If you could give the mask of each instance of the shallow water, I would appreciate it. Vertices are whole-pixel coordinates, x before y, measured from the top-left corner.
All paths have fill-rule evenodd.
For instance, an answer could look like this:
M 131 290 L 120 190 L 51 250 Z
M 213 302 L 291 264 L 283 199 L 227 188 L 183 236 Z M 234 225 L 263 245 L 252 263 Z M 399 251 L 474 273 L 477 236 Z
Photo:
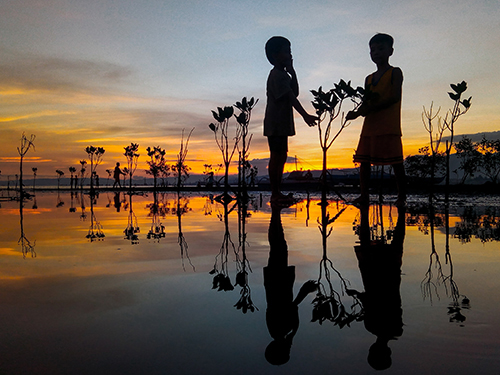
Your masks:
M 20 207 L 19 201 L 2 201 L 0 211 L 0 299 L 3 303 L 0 312 L 0 374 L 301 374 L 318 373 L 361 374 L 375 372 L 367 360 L 370 347 L 378 340 L 382 351 L 374 356 L 387 374 L 497 374 L 500 368 L 499 281 L 500 262 L 498 202 L 483 197 L 480 202 L 456 199 L 448 217 L 444 211 L 429 212 L 425 199 L 413 200 L 398 227 L 398 211 L 389 205 L 372 205 L 363 225 L 359 209 L 330 200 L 328 206 L 321 206 L 318 197 L 272 213 L 267 194 L 254 193 L 255 199 L 246 208 L 232 203 L 225 207 L 208 196 L 165 194 L 143 196 L 103 193 L 92 203 L 88 195 L 44 193 Z M 291 292 L 278 281 L 278 293 L 265 294 L 263 270 L 270 257 L 269 230 L 273 253 L 289 256 L 284 261 L 294 269 L 293 297 L 307 280 L 321 281 L 321 295 L 345 309 L 345 315 L 311 323 L 316 292 L 308 294 L 298 306 L 298 327 L 294 308 L 280 309 L 287 301 L 271 302 Z M 279 366 L 268 363 L 264 353 L 279 325 L 295 327 L 296 332 L 288 335 L 289 359 Z M 369 228 L 369 245 L 392 244 L 390 250 L 401 258 L 398 239 L 402 239 L 402 266 L 396 256 L 385 258 L 383 246 L 368 248 L 366 255 L 355 254 L 361 228 Z M 244 312 L 234 306 L 242 297 L 255 311 Z M 275 280 L 287 280 L 281 267 Z M 248 272 L 247 279 L 240 277 L 236 286 L 236 274 Z M 266 310 L 269 303 L 277 308 L 270 308 L 266 324 Z M 212 290 L 215 276 L 221 282 Z M 402 318 L 402 332 L 396 332 Z

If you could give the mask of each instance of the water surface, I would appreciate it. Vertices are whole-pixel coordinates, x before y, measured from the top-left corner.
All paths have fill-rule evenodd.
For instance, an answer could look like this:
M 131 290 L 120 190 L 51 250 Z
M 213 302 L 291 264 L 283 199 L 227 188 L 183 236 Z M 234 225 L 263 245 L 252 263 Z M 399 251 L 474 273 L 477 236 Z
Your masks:
M 500 368 L 499 281 L 499 205 L 492 200 L 455 199 L 449 212 L 428 210 L 425 199 L 414 200 L 405 214 L 388 204 L 371 206 L 367 218 L 371 245 L 396 244 L 402 232 L 402 264 L 378 256 L 361 265 L 354 247 L 360 245 L 360 209 L 330 199 L 327 206 L 321 206 L 319 198 L 305 199 L 292 207 L 272 212 L 266 194 L 253 193 L 255 199 L 246 206 L 233 203 L 225 206 L 204 195 L 151 194 L 137 195 L 102 193 L 93 201 L 87 194 L 37 193 L 36 199 L 23 203 L 2 200 L 0 211 L 0 299 L 3 303 L 0 312 L 0 374 L 290 374 L 319 373 L 360 374 L 376 372 L 367 360 L 370 348 L 377 340 L 382 347 L 386 374 L 497 374 Z M 271 246 L 280 254 L 287 250 L 287 264 L 293 275 L 293 299 L 307 280 L 321 281 L 321 296 L 345 308 L 344 316 L 312 322 L 314 308 L 320 309 L 316 292 L 308 294 L 298 306 L 298 327 L 289 337 L 289 360 L 279 366 L 270 364 L 264 354 L 278 323 L 266 322 L 266 312 L 270 297 L 266 298 L 263 269 L 268 265 Z M 402 332 L 384 327 L 398 324 L 397 304 L 401 306 Z M 391 271 L 399 280 L 384 288 L 384 276 Z M 371 277 L 361 271 L 373 264 Z M 372 295 L 370 308 L 366 309 L 368 290 Z M 290 319 L 284 311 L 283 323 Z

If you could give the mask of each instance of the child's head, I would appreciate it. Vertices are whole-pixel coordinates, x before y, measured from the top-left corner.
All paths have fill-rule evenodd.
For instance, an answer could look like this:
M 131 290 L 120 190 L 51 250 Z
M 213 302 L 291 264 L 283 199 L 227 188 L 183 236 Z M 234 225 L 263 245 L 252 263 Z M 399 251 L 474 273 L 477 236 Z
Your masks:
M 369 42 L 370 51 L 370 55 L 373 62 L 378 65 L 380 64 L 383 65 L 388 62 L 389 58 L 393 52 L 393 45 L 394 41 L 393 37 L 387 34 L 378 33 L 371 38 Z
M 265 47 L 266 56 L 269 61 L 272 65 L 276 65 L 277 61 L 276 60 L 276 56 L 285 49 L 289 50 L 291 46 L 290 41 L 284 37 L 280 36 L 274 36 L 267 41 Z
M 389 48 L 393 48 L 393 45 L 394 41 L 393 37 L 387 34 L 382 33 L 378 33 L 372 37 L 369 42 L 369 46 L 372 46 L 372 44 L 386 44 Z

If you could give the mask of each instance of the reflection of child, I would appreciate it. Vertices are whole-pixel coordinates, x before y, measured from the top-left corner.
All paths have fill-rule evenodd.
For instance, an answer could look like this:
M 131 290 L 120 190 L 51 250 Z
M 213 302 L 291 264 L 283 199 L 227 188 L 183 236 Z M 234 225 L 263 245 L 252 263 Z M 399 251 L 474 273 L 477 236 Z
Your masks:
M 398 218 L 391 243 L 387 244 L 383 240 L 371 241 L 369 217 L 369 207 L 364 205 L 361 209 L 361 222 L 359 235 L 360 239 L 360 245 L 354 247 L 359 266 L 365 291 L 357 294 L 363 305 L 365 314 L 364 319 L 365 328 L 377 337 L 376 342 L 369 348 L 368 362 L 375 370 L 383 370 L 388 368 L 392 365 L 391 350 L 388 345 L 390 340 L 395 340 L 403 334 L 403 318 L 402 301 L 400 292 L 403 249 L 405 234 L 405 208 L 398 209 Z
M 293 339 L 299 327 L 299 321 L 298 306 L 308 294 L 316 290 L 317 286 L 315 281 L 306 281 L 294 299 L 293 292 L 295 277 L 295 266 L 288 266 L 288 250 L 281 221 L 281 207 L 272 204 L 272 212 L 268 235 L 270 246 L 268 265 L 264 269 L 264 283 L 267 303 L 266 316 L 266 321 L 269 332 L 273 340 L 266 348 L 265 356 L 269 363 L 276 365 L 280 365 L 288 362 Z
M 288 144 L 288 137 L 295 135 L 295 131 L 293 115 L 293 107 L 299 112 L 309 126 L 314 126 L 316 121 L 317 117 L 308 114 L 297 99 L 299 92 L 298 80 L 293 65 L 293 61 L 291 53 L 291 44 L 289 40 L 283 37 L 275 36 L 268 40 L 265 47 L 267 58 L 274 67 L 269 74 L 267 82 L 267 102 L 264 121 L 264 135 L 268 137 L 270 153 L 269 167 L 269 175 L 272 192 L 271 201 L 287 200 L 291 199 L 281 193 L 280 188 L 284 167 L 287 158 Z
M 358 110 L 349 112 L 346 117 L 347 120 L 353 120 L 360 116 L 365 117 L 357 149 L 353 161 L 361 163 L 360 172 L 361 195 L 355 202 L 365 205 L 369 203 L 369 181 L 371 173 L 371 165 L 392 165 L 397 182 L 398 190 L 397 206 L 404 206 L 406 201 L 406 180 L 403 162 L 401 122 L 401 105 L 403 74 L 400 68 L 389 66 L 389 58 L 393 52 L 393 38 L 386 34 L 377 34 L 371 38 L 369 43 L 371 60 L 377 65 L 377 70 L 365 79 L 365 88 L 367 92 L 367 98 Z

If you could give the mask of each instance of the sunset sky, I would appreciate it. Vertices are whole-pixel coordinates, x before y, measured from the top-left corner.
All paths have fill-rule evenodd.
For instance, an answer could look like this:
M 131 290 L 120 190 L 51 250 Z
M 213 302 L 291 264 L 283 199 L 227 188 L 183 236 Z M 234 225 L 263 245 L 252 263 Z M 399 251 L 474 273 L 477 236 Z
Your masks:
M 201 1 L 61 0 L 3 0 L 0 4 L 0 130 L 1 137 L 0 168 L 2 176 L 18 173 L 17 147 L 22 133 L 36 134 L 35 151 L 28 153 L 26 169 L 38 168 L 38 176 L 56 176 L 55 169 L 67 170 L 87 157 L 84 148 L 90 145 L 105 147 L 104 163 L 97 169 L 102 175 L 118 161 L 124 163 L 123 148 L 132 142 L 140 144 L 139 175 L 144 173 L 147 146 L 162 146 L 173 161 L 179 146 L 181 131 L 195 127 L 189 147 L 188 163 L 198 174 L 205 163 L 220 164 L 221 158 L 208 125 L 212 121 L 211 110 L 219 106 L 231 105 L 245 96 L 259 98 L 251 123 L 251 159 L 268 158 L 267 141 L 262 135 L 262 120 L 265 107 L 265 82 L 271 67 L 264 54 L 264 44 L 272 35 L 283 35 L 291 40 L 293 57 L 301 89 L 299 100 L 312 113 L 310 90 L 323 86 L 326 90 L 341 78 L 358 87 L 375 67 L 368 55 L 368 39 L 377 32 L 389 33 L 395 37 L 395 51 L 390 63 L 403 69 L 404 76 L 402 113 L 405 154 L 413 154 L 428 141 L 421 120 L 422 106 L 442 106 L 442 114 L 450 107 L 449 84 L 468 81 L 467 97 L 472 95 L 472 109 L 457 123 L 456 134 L 471 134 L 499 130 L 500 76 L 500 8 L 497 0 L 328 1 L 324 0 L 292 1 L 205 0 Z M 297 155 L 304 170 L 319 167 L 321 158 L 317 129 L 307 127 L 299 115 L 296 119 L 297 136 L 290 140 L 290 156 Z M 329 167 L 352 168 L 352 156 L 363 120 L 357 119 L 345 130 L 330 151 Z

